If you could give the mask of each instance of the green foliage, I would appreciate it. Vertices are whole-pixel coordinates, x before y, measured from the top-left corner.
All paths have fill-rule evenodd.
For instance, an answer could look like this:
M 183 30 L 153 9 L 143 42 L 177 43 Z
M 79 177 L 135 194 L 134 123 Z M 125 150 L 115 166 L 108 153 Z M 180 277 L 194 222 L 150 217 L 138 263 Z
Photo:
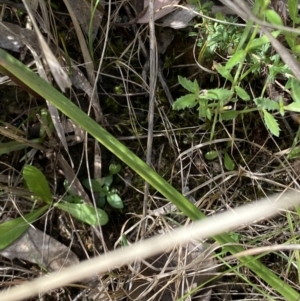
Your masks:
M 232 55 L 230 59 L 227 61 L 225 69 L 228 71 L 232 69 L 235 66 L 239 64 L 244 62 L 245 56 L 246 54 L 244 50 L 241 49 L 236 52 L 236 53 Z
M 110 187 L 113 181 L 113 175 L 118 173 L 122 167 L 118 163 L 117 165 L 113 164 L 112 163 L 109 167 L 110 174 L 108 176 L 96 179 L 86 179 L 83 181 L 83 185 L 88 189 L 92 191 L 92 192 L 99 193 L 99 197 L 96 201 L 97 205 L 100 209 L 104 207 L 106 202 L 111 206 L 118 209 L 123 209 L 124 206 L 122 200 L 115 189 L 113 189 Z
M 291 94 L 293 99 L 295 103 L 296 105 L 297 103 L 300 107 L 300 85 L 299 81 L 296 80 L 292 78 L 291 81 L 291 92 L 292 92 Z
M 11 134 L 16 136 L 16 140 L 7 142 L 0 142 L 0 156 L 4 154 L 8 154 L 12 152 L 25 149 L 29 147 L 29 146 L 30 145 L 25 142 L 19 142 L 17 136 L 14 132 L 13 130 L 7 129 L 13 133 Z M 47 110 L 41 108 L 40 113 L 38 109 L 37 112 L 38 114 L 39 112 L 42 122 L 40 129 L 40 137 L 38 138 L 27 140 L 32 144 L 40 144 L 43 139 L 45 138 L 46 134 L 45 128 L 43 124 L 46 125 L 49 129 L 53 129 L 53 125 L 51 121 L 50 115 L 48 114 Z
M 234 80 L 230 72 L 230 70 L 229 70 L 225 67 L 218 63 L 214 63 L 214 67 L 221 76 L 232 83 L 233 83 Z
M 224 151 L 224 165 L 226 169 L 227 170 L 231 171 L 232 170 L 235 168 L 235 164 L 232 159 L 229 155 L 227 151 Z M 219 152 L 217 151 L 208 151 L 204 156 L 208 161 L 212 161 L 216 159 L 219 155 Z
M 54 204 L 54 206 L 60 209 L 69 213 L 77 219 L 90 225 L 98 225 L 96 224 L 105 225 L 108 220 L 108 216 L 104 211 L 100 209 L 96 209 L 89 205 L 83 203 L 83 200 L 70 194 L 70 191 L 67 186 L 67 191 L 69 194 L 69 198 L 67 197 L 62 201 L 58 203 Z M 44 175 L 40 170 L 35 167 L 30 165 L 25 165 L 23 172 L 23 176 L 27 186 L 34 195 L 38 197 L 45 202 L 50 206 L 52 202 L 52 197 L 49 186 L 47 180 Z M 66 181 L 65 186 L 66 188 Z
M 287 157 L 289 159 L 299 159 L 300 157 L 300 147 L 298 145 L 300 138 L 300 127 L 299 127 L 297 132 L 294 138 L 291 150 Z
M 84 201 L 80 196 L 76 195 L 75 196 L 70 188 L 70 185 L 68 181 L 66 179 L 63 184 L 67 194 L 63 197 L 63 200 L 66 202 L 71 203 L 75 203 L 79 204 L 84 202 Z
M 28 148 L 28 144 L 19 142 L 17 141 L 11 141 L 7 142 L 1 142 L 0 145 L 0 156 L 4 154 L 8 154 L 15 151 L 22 150 Z M 34 144 L 34 143 L 38 143 L 40 142 L 39 139 L 33 139 L 29 141 Z
M 216 151 L 210 151 L 206 153 L 205 153 L 204 157 L 206 157 L 204 158 L 210 161 L 216 159 L 218 156 L 218 152 Z
M 234 48 L 240 40 L 243 32 L 243 29 L 234 25 L 237 19 L 233 17 L 228 18 L 228 23 L 223 23 L 215 22 L 204 20 L 202 25 L 196 25 L 195 27 L 200 29 L 201 33 L 201 38 L 198 39 L 197 44 L 200 50 L 200 54 L 197 61 L 201 62 L 210 58 L 217 51 L 223 53 L 229 54 Z M 188 35 L 193 36 L 198 36 L 198 33 L 192 32 Z M 223 16 L 219 15 L 216 17 L 224 21 Z
M 88 224 L 91 225 L 105 225 L 108 221 L 108 217 L 105 211 L 101 209 L 97 208 L 96 209 L 92 206 L 86 204 L 74 203 L 70 203 L 62 201 L 58 203 L 54 204 L 54 206 L 62 210 L 67 212 L 72 215 L 72 216 L 78 220 Z
M 44 109 L 41 109 L 41 113 L 40 117 L 42 122 L 41 124 L 40 131 L 40 141 L 41 141 L 48 135 L 47 132 L 49 129 L 51 132 L 55 129 L 54 128 L 51 118 L 51 117 L 48 111 L 48 110 Z
M 29 228 L 30 224 L 36 220 L 49 209 L 52 203 L 52 195 L 47 181 L 43 173 L 35 167 L 30 165 L 25 165 L 23 172 L 23 176 L 27 186 L 36 199 L 36 196 L 39 201 L 45 202 L 46 205 L 27 214 L 23 216 L 0 224 L 0 249 L 4 249 L 24 233 Z M 71 214 L 75 218 L 90 225 L 105 225 L 108 221 L 108 217 L 105 211 L 102 210 L 83 203 L 82 201 L 72 199 L 72 202 L 66 202 L 72 198 L 66 199 L 53 205 L 56 207 Z
M 110 164 L 109 169 L 110 174 L 113 175 L 114 175 L 120 172 L 121 168 L 121 165 L 119 164 Z
M 225 152 L 224 157 L 224 165 L 226 169 L 230 171 L 234 170 L 235 166 L 234 162 L 233 161 L 227 152 Z
M 173 107 L 174 110 L 179 110 L 194 107 L 198 104 L 199 118 L 206 118 L 211 120 L 213 115 L 217 114 L 221 120 L 231 120 L 237 117 L 238 115 L 247 113 L 247 109 L 239 111 L 233 110 L 226 106 L 229 101 L 234 101 L 234 99 L 240 99 L 243 101 L 249 101 L 251 98 L 249 94 L 242 88 L 234 85 L 232 90 L 220 88 L 216 89 L 205 90 L 197 95 L 195 94 L 188 94 L 179 98 L 174 102 Z M 252 100 L 257 106 L 256 110 L 261 111 L 266 126 L 274 136 L 279 136 L 280 129 L 277 121 L 268 111 L 278 110 L 283 115 L 285 110 L 300 112 L 300 103 L 294 102 L 286 106 L 283 106 L 284 111 L 280 110 L 280 102 L 267 98 L 259 97 Z M 184 82 L 185 86 L 193 84 L 190 80 L 184 79 L 181 78 L 181 83 Z M 228 74 L 224 75 L 228 77 Z M 219 68 L 217 68 L 218 72 Z
M 255 98 L 254 101 L 256 103 L 257 107 L 261 109 L 272 110 L 278 110 L 279 108 L 279 103 L 273 100 L 267 98 L 263 98 L 259 97 L 260 98 Z
M 234 88 L 237 95 L 241 100 L 248 101 L 251 99 L 250 95 L 242 88 L 238 86 L 235 86 Z
M 254 111 L 258 111 L 266 127 L 273 135 L 278 137 L 280 134 L 280 127 L 275 117 L 275 113 L 279 112 L 282 117 L 288 111 L 300 112 L 300 83 L 296 79 L 292 77 L 291 72 L 277 53 L 270 55 L 272 50 L 271 44 L 266 36 L 256 37 L 255 30 L 253 34 L 247 28 L 242 30 L 234 25 L 215 22 L 204 21 L 204 24 L 199 25 L 202 36 L 198 41 L 198 45 L 201 56 L 199 62 L 204 58 L 213 58 L 213 54 L 216 50 L 227 56 L 232 53 L 226 63 L 213 62 L 213 67 L 226 83 L 223 88 L 213 89 L 202 88 L 197 82 L 178 76 L 178 80 L 182 87 L 191 92 L 176 99 L 173 105 L 173 110 L 180 110 L 189 108 L 197 107 L 199 118 L 205 118 L 213 122 L 211 132 L 211 140 L 214 135 L 215 124 L 219 121 L 228 121 L 237 117 Z M 275 79 L 278 74 L 285 75 L 291 79 L 287 81 L 285 88 L 289 90 L 294 102 L 287 105 L 283 102 L 282 96 L 275 100 L 265 93 L 268 86 L 273 84 Z M 275 11 L 268 8 L 270 1 L 264 1 L 262 0 L 257 2 L 255 9 L 260 16 L 266 17 L 269 22 L 273 24 L 282 26 L 284 24 L 280 16 Z M 250 96 L 248 90 L 249 81 L 248 80 L 250 76 L 256 77 L 261 75 L 263 68 L 268 69 L 268 76 L 265 81 L 261 94 Z M 298 47 L 299 43 L 295 42 L 298 36 L 288 34 L 275 29 L 271 34 L 276 38 L 282 33 L 291 47 Z M 298 16 L 297 1 L 289 0 L 288 3 L 289 8 L 292 13 L 292 20 L 296 23 L 300 22 Z M 229 103 L 239 103 L 239 111 L 230 106 Z M 232 48 L 232 52 L 228 53 L 228 48 Z M 202 38 L 206 35 L 207 39 Z M 230 42 L 227 36 L 230 36 Z
M 294 23 L 294 25 L 300 23 L 300 20 L 298 12 L 298 0 L 288 0 L 288 4 L 289 16 Z
M 229 236 L 237 243 L 239 243 L 241 235 L 237 233 L 233 232 L 229 232 Z
M 173 107 L 174 110 L 180 110 L 186 108 L 190 108 L 198 105 L 199 118 L 208 118 L 210 121 L 214 111 L 217 110 L 220 105 L 226 104 L 231 97 L 232 93 L 230 90 L 220 88 L 216 89 L 206 90 L 199 94 L 199 88 L 198 83 L 189 80 L 180 76 L 178 78 L 182 86 L 187 89 L 194 94 L 188 94 L 184 96 L 179 98 L 174 102 Z
M 42 200 L 48 204 L 51 204 L 52 200 L 52 196 L 51 193 L 48 183 L 45 177 L 41 171 L 35 167 L 30 165 L 25 165 L 24 169 L 23 170 L 23 177 L 29 190 L 37 197 L 38 197 Z
M 193 82 L 189 80 L 187 80 L 184 78 L 180 76 L 178 76 L 178 80 L 181 85 L 187 90 L 190 92 L 194 93 L 192 94 L 198 95 L 199 91 L 199 87 L 197 82 L 195 79 Z
M 283 26 L 283 23 L 281 18 L 274 10 L 268 9 L 266 10 L 265 11 L 265 15 L 267 19 L 271 24 Z
M 137 156 L 86 114 L 82 111 L 74 104 L 47 82 L 42 79 L 33 72 L 27 67 L 6 52 L 0 49 L 0 72 L 12 77 L 12 79 L 22 83 L 23 87 L 28 87 L 55 106 L 63 113 L 86 131 L 127 165 L 136 172 L 159 192 L 181 210 L 187 216 L 194 221 L 205 218 L 205 214 L 188 200 Z M 240 264 L 248 268 L 280 294 L 287 300 L 296 300 L 300 298 L 298 293 L 295 289 L 288 285 L 264 265 L 255 257 L 248 255 L 239 258 Z M 213 237 L 219 244 L 224 246 L 224 252 L 229 253 L 236 254 L 244 250 L 240 244 L 236 244 L 234 240 L 227 233 Z
M 49 207 L 48 205 L 45 206 L 40 208 L 29 213 L 24 215 L 24 216 L 10 220 L 0 224 L 0 250 L 4 249 L 12 243 L 22 235 L 29 228 L 30 224 L 31 223 L 38 219 L 41 215 L 45 213 Z

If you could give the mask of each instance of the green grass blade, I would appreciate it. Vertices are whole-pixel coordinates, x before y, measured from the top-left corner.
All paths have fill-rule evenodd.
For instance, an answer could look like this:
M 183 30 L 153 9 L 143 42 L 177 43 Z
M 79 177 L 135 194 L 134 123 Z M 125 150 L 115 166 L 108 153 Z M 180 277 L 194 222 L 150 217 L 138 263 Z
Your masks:
M 11 152 L 12 152 L 25 149 L 30 146 L 28 144 L 19 142 L 17 141 L 10 141 L 8 142 L 0 143 L 0 156 L 4 154 L 8 154 Z M 34 143 L 39 143 L 39 139 L 33 139 L 29 141 L 31 142 Z
M 40 217 L 49 207 L 48 205 L 33 211 L 23 216 L 0 224 L 0 250 L 4 249 L 12 243 L 18 238 L 29 228 L 30 224 Z

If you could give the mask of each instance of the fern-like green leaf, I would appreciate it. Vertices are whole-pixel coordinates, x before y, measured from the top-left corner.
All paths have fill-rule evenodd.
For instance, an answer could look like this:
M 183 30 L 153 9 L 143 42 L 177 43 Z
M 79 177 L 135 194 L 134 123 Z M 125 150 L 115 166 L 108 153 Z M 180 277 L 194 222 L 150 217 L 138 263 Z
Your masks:
M 287 110 L 295 112 L 300 112 L 300 102 L 298 103 L 294 102 L 286 106 L 284 106 L 284 109 Z
M 258 107 L 262 109 L 269 110 L 280 110 L 279 103 L 273 100 L 266 98 L 255 98 L 254 100 L 257 106 Z
M 231 91 L 227 89 L 221 88 L 218 88 L 214 89 L 208 90 L 207 94 L 205 96 L 207 99 L 218 100 L 223 102 L 226 101 L 230 100 L 232 96 L 232 91 Z
M 232 120 L 238 116 L 239 114 L 240 113 L 234 110 L 229 110 L 227 111 L 223 111 L 220 115 L 220 119 L 223 121 Z
M 229 70 L 225 67 L 218 63 L 213 63 L 214 67 L 220 75 L 231 82 L 233 82 L 233 78 L 232 75 L 231 75 Z
M 173 104 L 173 110 L 179 110 L 187 108 L 191 108 L 195 106 L 197 104 L 195 94 L 188 94 L 181 97 L 176 99 L 176 100 Z
M 181 85 L 187 90 L 197 95 L 198 93 L 199 95 L 199 86 L 197 81 L 195 79 L 192 83 L 192 81 L 185 78 L 181 76 L 178 76 L 178 80 Z
M 263 111 L 264 121 L 266 125 L 266 126 L 274 136 L 278 137 L 280 132 L 280 129 L 277 121 L 272 114 L 271 114 L 266 110 L 264 109 Z
M 234 88 L 236 93 L 238 96 L 240 98 L 245 101 L 249 101 L 251 99 L 249 94 L 242 88 L 238 86 L 235 86 Z

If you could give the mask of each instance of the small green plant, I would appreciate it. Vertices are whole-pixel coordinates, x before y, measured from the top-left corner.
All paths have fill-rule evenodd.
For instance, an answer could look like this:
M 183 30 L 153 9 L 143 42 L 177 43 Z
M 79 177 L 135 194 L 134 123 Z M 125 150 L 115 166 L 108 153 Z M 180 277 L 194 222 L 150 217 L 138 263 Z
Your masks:
M 118 165 L 111 164 L 109 167 L 109 171 L 110 173 L 108 176 L 96 179 L 87 179 L 83 181 L 83 185 L 88 189 L 93 192 L 99 194 L 99 196 L 96 200 L 97 206 L 102 209 L 105 205 L 107 203 L 112 207 L 119 209 L 123 209 L 124 206 L 122 200 L 118 194 L 116 190 L 110 187 L 113 181 L 113 175 L 118 173 L 120 171 L 121 167 L 118 163 Z
M 200 53 L 203 57 L 205 51 L 211 56 L 218 46 L 218 51 L 222 51 L 222 45 L 227 43 L 227 49 L 231 48 L 233 55 L 229 58 L 225 64 L 214 62 L 214 68 L 217 72 L 225 81 L 224 88 L 206 89 L 201 88 L 196 80 L 192 81 L 180 76 L 178 78 L 179 82 L 189 93 L 177 99 L 172 106 L 174 110 L 197 107 L 199 118 L 206 118 L 213 121 L 211 132 L 211 140 L 214 135 L 215 126 L 218 121 L 231 120 L 235 118 L 239 115 L 246 114 L 254 111 L 258 111 L 262 118 L 267 129 L 275 136 L 279 136 L 280 128 L 278 123 L 274 116 L 273 112 L 278 112 L 283 117 L 287 111 L 300 112 L 300 99 L 299 95 L 300 87 L 299 82 L 295 80 L 288 66 L 283 62 L 278 54 L 274 54 L 270 55 L 273 51 L 269 40 L 266 36 L 256 37 L 258 30 L 257 25 L 251 33 L 252 23 L 248 23 L 242 35 L 240 31 L 234 35 L 234 43 L 228 44 L 227 37 L 224 23 L 217 25 L 213 25 L 212 29 L 208 31 L 208 42 L 204 47 L 203 42 L 199 42 Z M 273 84 L 278 74 L 283 75 L 287 78 L 285 89 L 289 91 L 292 97 L 293 102 L 289 104 L 285 103 L 282 97 L 274 98 L 270 93 L 266 93 L 269 86 Z M 259 16 L 265 16 L 270 23 L 282 26 L 283 22 L 278 14 L 273 10 L 267 8 L 269 1 L 257 1 L 254 8 Z M 263 70 L 267 70 L 262 91 L 259 95 L 249 95 L 249 77 L 261 77 Z M 290 48 L 297 47 L 290 37 L 288 33 L 277 30 L 271 33 L 276 38 L 282 33 L 291 46 Z M 290 9 L 295 12 L 297 5 L 296 1 L 289 0 L 288 3 Z M 294 24 L 299 23 L 299 18 L 293 13 L 293 19 Z M 237 102 L 242 109 L 236 110 Z
M 71 189 L 70 188 L 70 184 L 66 179 L 63 184 L 64 187 L 66 191 L 66 195 L 63 197 L 63 201 L 67 202 L 68 203 L 84 203 L 84 200 L 79 196 L 73 193 Z
M 244 114 L 255 111 L 261 111 L 265 125 L 274 136 L 279 136 L 280 129 L 278 123 L 275 118 L 270 112 L 274 111 L 278 111 L 282 117 L 285 115 L 286 111 L 300 112 L 300 99 L 297 93 L 300 89 L 299 82 L 292 78 L 287 82 L 286 86 L 290 86 L 291 95 L 294 101 L 291 104 L 285 105 L 282 98 L 275 100 L 265 97 L 260 97 L 252 98 L 252 100 L 256 106 L 249 108 L 250 104 L 247 103 L 251 100 L 250 95 L 241 87 L 237 85 L 232 86 L 232 89 L 220 88 L 205 90 L 201 90 L 196 80 L 191 81 L 178 75 L 178 82 L 187 90 L 192 93 L 187 94 L 179 98 L 173 103 L 173 109 L 176 110 L 197 107 L 199 118 L 206 118 L 210 120 L 214 116 L 221 121 L 226 120 L 231 120 L 235 118 L 240 114 Z M 239 56 L 241 53 L 236 53 L 227 63 L 225 66 L 218 64 L 214 64 L 219 74 L 234 84 L 234 80 L 230 72 L 232 68 L 231 64 L 236 64 L 239 60 Z M 227 103 L 235 103 L 238 101 L 243 101 L 245 108 L 242 110 L 235 110 Z
M 214 55 L 216 51 L 227 54 L 230 54 L 231 52 L 240 40 L 243 32 L 242 28 L 234 25 L 237 21 L 237 17 L 229 17 L 227 20 L 228 24 L 221 23 L 208 21 L 204 21 L 205 26 L 199 24 L 194 27 L 199 28 L 201 32 L 201 36 L 206 38 L 201 38 L 197 40 L 197 45 L 199 49 L 199 53 L 198 60 L 199 63 L 205 60 L 210 60 Z M 217 19 L 223 21 L 226 19 L 222 16 L 217 14 Z M 188 36 L 198 36 L 198 32 L 191 32 Z
M 26 185 L 32 194 L 33 194 L 32 199 L 34 203 L 33 207 L 30 213 L 26 214 L 21 217 L 5 222 L 0 225 L 0 249 L 4 249 L 20 236 L 29 228 L 30 224 L 40 217 L 52 206 L 67 212 L 78 220 L 91 225 L 105 225 L 108 221 L 108 217 L 105 211 L 99 208 L 95 208 L 92 206 L 79 201 L 75 202 L 70 202 L 64 199 L 58 202 L 54 203 L 52 197 L 49 185 L 43 173 L 35 167 L 30 165 L 25 165 L 23 171 L 23 175 Z M 36 203 L 44 205 L 36 210 L 35 208 Z
M 72 102 L 47 82 L 42 79 L 34 73 L 27 67 L 6 52 L 0 49 L 0 72 L 9 76 L 18 83 L 22 83 L 22 87 L 28 87 L 32 90 L 55 106 L 58 110 L 64 114 L 85 130 L 99 142 L 129 167 L 144 179 L 167 199 L 171 201 L 180 210 L 192 220 L 195 221 L 202 218 L 205 218 L 205 214 L 201 211 L 158 174 L 145 163 L 129 149 L 81 110 Z M 242 265 L 248 268 L 270 287 L 282 295 L 285 300 L 299 300 L 299 293 L 292 286 L 287 284 L 273 272 L 270 270 L 254 256 L 248 255 L 239 258 L 240 263 L 238 267 Z M 24 228 L 23 233 L 28 227 L 30 222 L 32 222 L 42 215 L 49 208 L 50 204 L 47 204 L 41 208 L 12 221 L 0 225 L 0 243 L 2 248 L 9 244 L 8 239 L 11 241 L 22 235 L 16 232 L 16 226 Z M 227 252 L 234 254 L 240 253 L 244 250 L 241 245 L 236 243 L 226 232 L 222 234 L 213 236 L 219 245 L 223 245 Z
M 235 168 L 235 164 L 230 156 L 226 150 L 224 153 L 224 165 L 226 169 L 227 170 L 231 171 Z M 219 155 L 219 152 L 217 151 L 209 151 L 204 155 L 205 159 L 207 159 L 209 161 L 215 160 Z

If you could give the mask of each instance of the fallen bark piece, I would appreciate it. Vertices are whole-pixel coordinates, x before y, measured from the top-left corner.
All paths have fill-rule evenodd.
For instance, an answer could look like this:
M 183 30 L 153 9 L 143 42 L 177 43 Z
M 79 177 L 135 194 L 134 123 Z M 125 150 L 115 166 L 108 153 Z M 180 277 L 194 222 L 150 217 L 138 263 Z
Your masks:
M 176 6 L 179 2 L 179 0 L 155 0 L 154 5 L 154 20 L 157 20 L 170 13 L 176 9 Z M 150 14 L 148 4 L 149 4 L 149 0 L 144 0 L 144 8 L 148 7 L 148 8 L 141 18 L 137 20 L 137 23 L 148 23 L 150 18 Z
M 39 230 L 31 227 L 30 226 L 29 230 L 18 239 L 6 248 L 0 252 L 0 256 L 1 255 L 11 260 L 17 258 L 22 260 L 26 260 L 33 263 L 41 265 L 44 268 L 49 271 L 56 271 L 62 268 L 71 266 L 79 263 L 78 257 L 67 247 L 59 242 L 55 239 Z

